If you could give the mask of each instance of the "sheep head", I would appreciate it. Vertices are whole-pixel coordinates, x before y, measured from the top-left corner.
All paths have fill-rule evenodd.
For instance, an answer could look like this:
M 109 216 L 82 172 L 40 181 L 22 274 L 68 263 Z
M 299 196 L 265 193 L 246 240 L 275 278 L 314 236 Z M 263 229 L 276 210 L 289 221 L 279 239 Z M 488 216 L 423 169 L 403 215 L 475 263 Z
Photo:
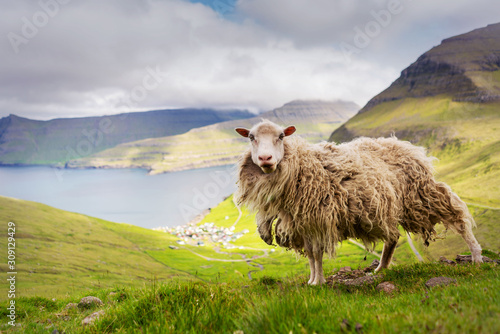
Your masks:
M 265 120 L 253 126 L 250 130 L 243 128 L 236 128 L 235 130 L 242 136 L 250 139 L 251 145 L 252 160 L 256 165 L 260 167 L 263 172 L 267 174 L 274 172 L 284 156 L 284 146 L 283 141 L 285 137 L 293 134 L 297 129 L 293 126 L 283 128 L 272 122 L 267 120 Z

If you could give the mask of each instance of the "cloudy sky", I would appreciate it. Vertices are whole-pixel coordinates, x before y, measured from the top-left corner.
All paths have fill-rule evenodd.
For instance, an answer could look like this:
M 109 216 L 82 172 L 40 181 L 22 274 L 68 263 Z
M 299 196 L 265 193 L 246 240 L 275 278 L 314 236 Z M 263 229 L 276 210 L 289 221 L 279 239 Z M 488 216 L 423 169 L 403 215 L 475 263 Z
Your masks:
M 17 0 L 0 2 L 0 97 L 0 118 L 11 114 L 38 119 L 112 114 L 124 111 L 187 107 L 242 108 L 258 111 L 270 110 L 294 99 L 352 100 L 362 106 L 399 76 L 400 71 L 416 60 L 419 55 L 440 43 L 442 39 L 500 21 L 500 1 L 494 0 L 387 0 L 72 0 Z

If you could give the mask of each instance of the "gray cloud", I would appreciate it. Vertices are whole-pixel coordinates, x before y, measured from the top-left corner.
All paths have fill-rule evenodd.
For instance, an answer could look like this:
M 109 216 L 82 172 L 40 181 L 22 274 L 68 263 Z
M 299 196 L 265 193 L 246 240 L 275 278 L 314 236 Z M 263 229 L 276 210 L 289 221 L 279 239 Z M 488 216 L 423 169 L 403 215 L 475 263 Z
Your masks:
M 369 22 L 375 20 L 372 13 L 387 9 L 391 1 L 311 0 L 239 0 L 230 18 L 222 16 L 206 6 L 179 0 L 121 0 L 99 1 L 41 0 L 37 2 L 21 0 L 1 3 L 0 33 L 3 37 L 0 44 L 0 117 L 13 113 L 23 116 L 44 119 L 60 117 L 109 114 L 122 111 L 172 107 L 236 107 L 267 110 L 297 98 L 326 99 L 347 99 L 363 104 L 397 78 L 399 72 L 424 52 L 444 38 L 492 23 L 500 9 L 500 3 L 493 1 L 418 1 L 401 0 L 402 11 L 391 17 L 390 22 L 357 53 L 348 58 L 341 45 L 354 45 L 355 28 L 364 29 Z

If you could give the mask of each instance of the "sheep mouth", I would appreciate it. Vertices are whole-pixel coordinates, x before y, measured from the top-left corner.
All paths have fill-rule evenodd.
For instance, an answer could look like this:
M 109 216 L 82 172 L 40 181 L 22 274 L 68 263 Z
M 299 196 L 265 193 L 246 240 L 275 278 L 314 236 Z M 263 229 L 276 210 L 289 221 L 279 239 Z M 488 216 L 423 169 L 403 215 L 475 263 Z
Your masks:
M 274 164 L 264 164 L 260 166 L 261 169 L 265 174 L 269 174 L 275 171 L 276 167 L 276 165 Z

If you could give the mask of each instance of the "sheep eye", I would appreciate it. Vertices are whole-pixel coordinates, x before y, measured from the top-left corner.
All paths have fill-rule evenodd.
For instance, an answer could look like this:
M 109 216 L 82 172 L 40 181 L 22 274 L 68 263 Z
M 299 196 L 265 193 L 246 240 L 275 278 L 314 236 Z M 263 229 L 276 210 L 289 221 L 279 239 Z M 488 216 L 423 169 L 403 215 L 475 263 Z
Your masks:
M 284 136 L 284 133 L 282 133 L 279 135 L 279 139 L 282 140 L 283 140 Z
M 250 140 L 252 141 L 256 140 L 255 139 L 254 135 L 250 134 L 249 137 Z

